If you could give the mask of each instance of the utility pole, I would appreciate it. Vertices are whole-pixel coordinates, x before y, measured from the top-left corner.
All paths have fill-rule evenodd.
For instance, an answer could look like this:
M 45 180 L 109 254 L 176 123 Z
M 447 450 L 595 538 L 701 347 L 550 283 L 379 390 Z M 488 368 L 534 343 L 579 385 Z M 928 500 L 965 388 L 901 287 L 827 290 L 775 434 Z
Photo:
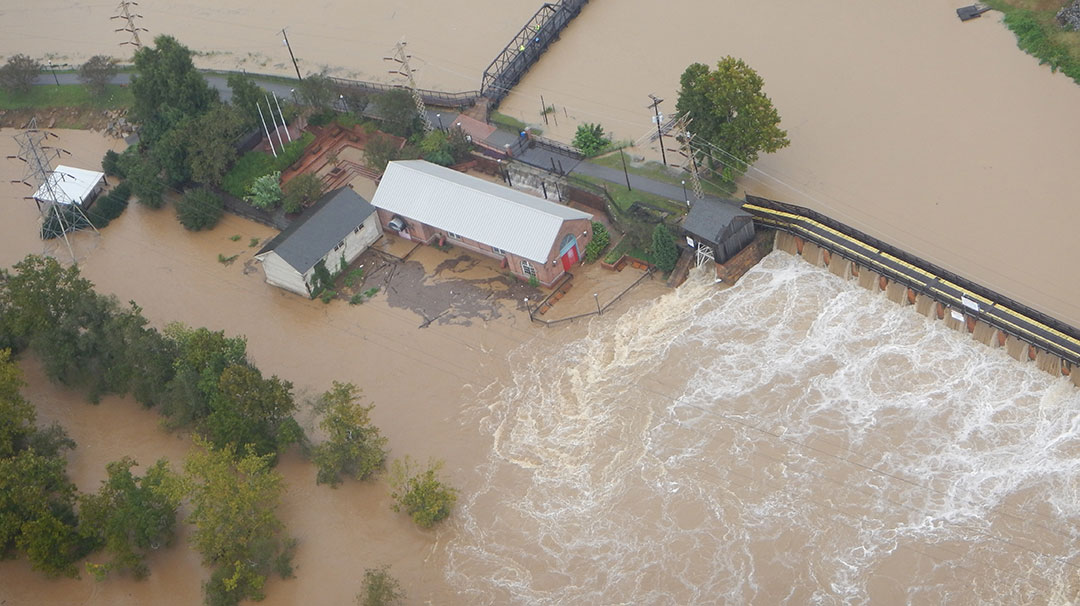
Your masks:
M 139 35 L 140 30 L 147 33 L 148 29 L 136 26 L 135 21 L 136 18 L 142 18 L 142 14 L 131 13 L 131 7 L 139 5 L 134 0 L 122 0 L 117 8 L 120 14 L 111 17 L 110 19 L 122 19 L 126 22 L 126 26 L 115 30 L 117 32 L 128 32 L 131 36 L 130 40 L 120 43 L 122 45 L 129 44 L 134 46 L 138 49 L 143 47 Z
M 23 133 L 14 137 L 21 148 L 19 154 L 8 158 L 21 160 L 27 166 L 23 179 L 12 181 L 16 183 L 22 183 L 34 189 L 35 195 L 25 198 L 35 200 L 42 218 L 41 238 L 45 239 L 47 222 L 50 218 L 55 217 L 60 233 L 66 244 L 73 263 L 78 263 L 67 233 L 90 227 L 97 235 L 101 235 L 86 215 L 79 201 L 73 200 L 60 184 L 73 176 L 52 170 L 51 157 L 59 157 L 61 153 L 70 154 L 66 150 L 42 144 L 49 138 L 57 135 L 37 129 L 36 117 Z M 37 197 L 39 191 L 44 195 Z
M 389 73 L 399 75 L 405 77 L 417 110 L 422 120 L 425 134 L 430 133 L 433 129 L 427 115 L 425 103 L 417 88 L 413 75 L 414 70 L 409 67 L 409 60 L 412 56 L 405 53 L 406 42 L 403 40 L 395 45 L 395 53 L 393 57 L 384 57 L 385 60 L 398 62 L 398 69 L 394 70 L 389 70 Z
M 302 77 L 296 60 L 287 37 L 286 28 L 284 28 L 281 30 L 283 37 L 283 44 L 287 47 L 293 64 L 298 78 L 298 80 L 302 81 Z
M 705 196 L 701 185 L 692 142 L 694 136 L 689 130 L 689 126 L 693 119 L 685 115 L 675 123 L 674 128 L 679 131 L 675 138 L 680 144 L 680 148 L 672 150 L 683 156 L 686 160 L 681 167 L 684 170 L 690 172 L 692 187 L 695 195 L 699 200 Z M 685 180 L 683 184 L 685 195 Z M 686 201 L 689 206 L 689 198 Z
M 654 110 L 654 114 L 657 127 L 657 132 L 659 140 L 663 163 L 665 166 L 667 165 L 663 139 L 662 124 L 662 118 L 658 110 L 659 104 L 663 102 L 663 99 L 658 98 L 653 94 L 648 94 L 653 103 L 648 107 L 652 107 Z

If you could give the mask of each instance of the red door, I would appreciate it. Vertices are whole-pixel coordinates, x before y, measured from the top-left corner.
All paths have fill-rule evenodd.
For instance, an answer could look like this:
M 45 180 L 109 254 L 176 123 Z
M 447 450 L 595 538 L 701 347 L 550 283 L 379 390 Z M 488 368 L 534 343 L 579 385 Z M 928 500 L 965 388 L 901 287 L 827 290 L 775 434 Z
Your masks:
M 570 271 L 571 267 L 578 261 L 578 254 L 576 245 L 568 250 L 561 258 L 563 267 L 565 271 Z

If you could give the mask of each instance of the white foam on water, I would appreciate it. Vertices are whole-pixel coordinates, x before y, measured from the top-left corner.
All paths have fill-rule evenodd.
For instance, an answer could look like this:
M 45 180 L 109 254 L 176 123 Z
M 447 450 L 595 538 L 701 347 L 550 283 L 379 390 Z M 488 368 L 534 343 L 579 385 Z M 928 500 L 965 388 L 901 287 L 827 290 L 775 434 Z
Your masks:
M 584 336 L 563 344 L 528 344 L 511 355 L 512 384 L 490 386 L 480 397 L 481 430 L 493 437 L 482 486 L 461 503 L 458 538 L 448 546 L 450 580 L 476 603 L 553 604 L 671 604 L 1070 603 L 1078 592 L 1076 524 L 1080 517 L 1080 395 L 1071 385 L 887 300 L 785 253 L 775 252 L 728 290 L 719 290 L 702 274 L 668 295 L 621 315 L 594 319 Z

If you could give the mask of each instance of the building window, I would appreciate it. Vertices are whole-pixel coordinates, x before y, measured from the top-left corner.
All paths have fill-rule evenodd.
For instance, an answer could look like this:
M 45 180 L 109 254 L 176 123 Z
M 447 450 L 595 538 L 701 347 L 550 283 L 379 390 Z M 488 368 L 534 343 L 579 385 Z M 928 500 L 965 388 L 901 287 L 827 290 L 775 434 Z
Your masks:
M 338 243 L 338 244 L 334 246 L 333 250 L 336 251 L 340 249 L 340 248 L 344 246 L 344 240 L 343 240 Z
M 526 275 L 534 277 L 536 276 L 536 270 L 528 260 L 521 260 L 521 266 L 522 272 Z
M 504 256 L 508 252 L 504 250 L 496 247 L 495 246 L 491 246 L 492 253 L 493 252 L 497 254 L 503 254 Z
M 448 231 L 446 233 L 449 238 L 456 240 L 462 240 L 462 236 L 458 234 Z
M 363 224 L 361 224 L 354 228 L 353 233 L 358 233 L 363 226 Z

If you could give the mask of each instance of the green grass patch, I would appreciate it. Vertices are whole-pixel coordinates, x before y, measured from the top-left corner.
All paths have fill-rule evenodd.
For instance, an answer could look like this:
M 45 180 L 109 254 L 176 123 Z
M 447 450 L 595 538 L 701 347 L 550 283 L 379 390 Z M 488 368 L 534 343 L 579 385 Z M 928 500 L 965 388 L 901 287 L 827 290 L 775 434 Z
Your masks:
M 92 95 L 87 87 L 80 85 L 40 85 L 32 87 L 29 92 L 19 95 L 0 90 L 0 109 L 14 109 L 72 107 L 86 107 L 96 109 L 119 109 L 132 107 L 133 97 L 129 87 L 117 85 L 108 85 L 104 94 L 97 96 Z
M 300 138 L 285 145 L 284 151 L 279 153 L 276 158 L 271 154 L 256 150 L 250 151 L 240 157 L 222 180 L 222 188 L 233 196 L 240 197 L 247 195 L 252 183 L 258 178 L 276 171 L 283 171 L 299 159 L 305 149 L 314 139 L 314 135 L 310 133 L 304 133 Z
M 693 195 L 689 174 L 676 175 L 666 169 L 662 163 L 651 161 L 636 166 L 631 164 L 629 157 L 627 157 L 627 172 L 654 180 L 673 185 L 680 186 L 685 179 L 688 195 Z M 589 160 L 589 162 L 622 171 L 623 165 L 618 152 L 606 154 Z M 702 187 L 706 195 L 721 197 L 730 196 L 734 191 L 734 186 L 725 187 L 708 182 L 702 180 Z
M 509 130 L 515 133 L 519 133 L 524 130 L 528 125 L 519 119 L 497 112 L 492 112 L 489 118 L 490 122 L 500 128 L 505 130 Z M 532 126 L 531 132 L 538 135 L 544 132 L 540 129 Z
M 986 0 L 987 5 L 1005 14 L 1004 23 L 1016 35 L 1018 46 L 1027 53 L 1039 59 L 1040 63 L 1049 65 L 1052 71 L 1060 71 L 1080 84 L 1080 32 L 1066 31 L 1058 24 L 1055 18 L 1056 13 L 1066 2 L 1060 2 L 1031 4 L 1022 0 Z
M 605 187 L 618 210 L 625 212 L 636 202 L 663 209 L 676 214 L 682 214 L 686 212 L 685 204 L 661 196 L 638 190 L 627 190 L 625 186 L 620 186 L 599 178 L 575 173 L 575 177 L 597 186 Z

